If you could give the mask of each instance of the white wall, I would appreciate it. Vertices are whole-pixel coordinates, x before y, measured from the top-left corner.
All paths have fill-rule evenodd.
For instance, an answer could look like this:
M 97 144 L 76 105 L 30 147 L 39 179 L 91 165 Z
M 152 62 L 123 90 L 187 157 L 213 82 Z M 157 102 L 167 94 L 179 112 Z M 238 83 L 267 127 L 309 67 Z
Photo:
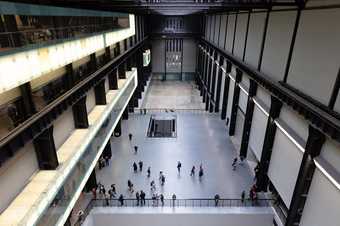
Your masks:
M 254 110 L 252 123 L 250 132 L 249 145 L 249 146 L 253 152 L 258 161 L 261 159 L 262 151 L 264 140 L 266 129 L 268 118 L 258 107 L 259 106 L 255 105 Z
M 233 15 L 229 15 L 228 24 L 228 26 L 227 31 L 228 29 L 226 40 L 226 50 L 231 53 L 232 51 L 233 42 L 234 32 L 236 16 L 236 14 L 231 14 Z
M 13 158 L 12 158 L 1 166 L 0 171 L 0 182 L 1 186 L 0 193 L 0 213 L 5 209 L 22 190 L 29 180 L 32 175 L 39 169 L 34 147 L 32 142 L 29 142 L 16 153 Z
M 95 98 L 94 88 L 92 88 L 87 92 L 86 103 L 87 113 L 91 112 L 91 110 L 95 107 L 96 103 Z
M 296 15 L 296 11 L 286 11 L 282 12 L 271 12 L 270 14 L 267 31 L 264 50 L 261 70 L 266 74 L 275 80 L 282 80 L 284 75 L 285 68 L 292 36 Z
M 183 39 L 183 69 L 182 67 L 183 72 L 195 72 L 196 66 L 196 49 L 197 51 L 195 40 L 191 39 Z
M 223 49 L 224 47 L 225 38 L 226 30 L 227 16 L 225 13 L 223 16 L 222 14 L 221 23 L 220 32 L 219 43 L 219 47 Z
M 244 49 L 245 43 L 245 39 L 247 26 L 248 18 L 248 13 L 243 13 L 238 15 L 236 30 L 235 38 L 234 51 L 234 55 L 238 57 L 238 58 L 242 60 L 243 56 Z
M 224 214 L 223 208 L 211 208 L 205 211 L 196 210 L 204 208 L 187 208 L 187 211 L 177 208 L 171 212 L 161 213 L 158 208 L 151 208 L 147 209 L 143 208 L 143 211 L 130 209 L 132 210 L 121 210 L 115 213 L 114 210 L 110 212 L 111 208 L 96 208 L 91 212 L 89 222 L 85 222 L 85 226 L 90 226 L 94 225 L 99 226 L 149 226 L 195 226 L 272 226 L 273 216 L 272 212 L 266 208 L 251 211 L 243 210 L 247 208 L 241 208 L 241 210 L 227 211 Z M 102 209 L 103 214 L 98 212 Z
M 248 100 L 248 97 L 246 93 L 241 89 L 240 88 L 239 103 L 240 104 L 238 104 L 240 108 L 241 108 L 244 113 L 246 113 L 247 104 Z
M 53 133 L 54 141 L 56 149 L 58 149 L 66 140 L 70 135 L 75 128 L 74 123 L 72 108 L 69 108 L 64 112 L 57 118 L 53 124 L 54 128 L 53 129 Z
M 296 88 L 324 104 L 328 104 L 333 88 L 334 83 L 336 79 L 339 68 L 340 56 L 340 47 L 339 43 L 340 37 L 340 28 L 339 24 L 340 18 L 340 9 L 323 9 L 319 10 L 304 10 L 302 11 L 294 49 L 292 57 L 292 61 L 287 82 Z
M 306 203 L 304 209 L 300 224 L 302 226 L 335 226 L 339 225 L 340 219 L 339 211 L 340 209 L 340 192 L 325 176 L 319 169 L 316 169 L 309 192 Z

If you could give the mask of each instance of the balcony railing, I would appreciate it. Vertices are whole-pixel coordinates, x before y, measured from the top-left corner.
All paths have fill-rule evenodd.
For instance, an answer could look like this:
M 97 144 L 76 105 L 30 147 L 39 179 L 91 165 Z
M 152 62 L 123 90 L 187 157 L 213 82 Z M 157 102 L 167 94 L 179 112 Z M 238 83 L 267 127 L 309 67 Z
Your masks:
M 254 200 L 248 199 L 195 199 L 164 199 L 164 203 L 159 199 L 146 199 L 143 204 L 140 199 L 138 202 L 137 199 L 124 199 L 123 203 L 117 199 L 110 199 L 92 199 L 79 217 L 78 221 L 73 225 L 80 226 L 89 214 L 93 207 L 99 207 L 148 207 L 152 208 L 163 207 L 170 207 L 174 208 L 179 207 L 188 207 L 192 208 L 199 207 L 270 207 L 274 200 L 272 199 L 258 199 Z
M 30 29 L 12 32 L 0 32 L 0 51 L 4 51 L 25 46 L 35 45 L 40 44 L 46 44 L 50 42 L 54 42 L 61 39 L 78 38 L 84 37 L 90 34 L 107 31 L 110 31 L 121 28 L 119 26 L 112 23 L 107 23 L 103 24 L 95 24 L 76 26 L 60 27 L 56 28 L 50 27 L 38 29 Z

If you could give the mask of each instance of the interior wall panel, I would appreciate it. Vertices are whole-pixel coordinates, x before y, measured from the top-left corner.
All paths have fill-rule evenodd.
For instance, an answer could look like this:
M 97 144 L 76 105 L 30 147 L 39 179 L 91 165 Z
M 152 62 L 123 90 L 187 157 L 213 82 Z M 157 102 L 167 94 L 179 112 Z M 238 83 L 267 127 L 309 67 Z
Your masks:
M 283 79 L 290 46 L 292 38 L 293 31 L 296 18 L 296 11 L 285 11 L 281 12 L 271 12 L 269 18 L 267 32 L 264 49 L 263 56 L 261 71 L 262 71 L 273 79 L 279 81 Z
M 93 88 L 89 90 L 87 94 L 86 101 L 86 103 L 87 113 L 91 112 L 93 108 L 94 108 L 96 104 L 95 97 L 94 88 Z
M 228 120 L 229 122 L 228 126 L 229 124 L 230 126 L 230 120 L 231 112 L 232 104 L 234 92 L 235 83 L 234 81 L 230 79 L 229 86 L 228 100 L 226 116 L 226 120 Z
M 227 16 L 228 15 L 224 14 L 220 17 L 222 17 L 221 20 L 220 33 L 219 42 L 218 46 L 219 44 L 219 47 L 223 49 L 224 48 L 224 44 L 226 32 L 226 30 Z
M 249 146 L 254 154 L 258 161 L 260 161 L 262 153 L 262 151 L 264 140 L 266 129 L 268 118 L 255 104 L 253 115 L 253 118 L 250 133 L 249 142 Z
M 239 98 L 239 106 L 243 112 L 244 114 L 246 111 L 248 100 L 248 96 L 241 88 Z
M 222 74 L 221 87 L 220 96 L 220 100 L 219 107 L 220 111 L 221 111 L 223 103 L 223 99 L 225 86 L 225 76 L 226 76 L 224 72 Z
M 332 226 L 339 225 L 340 219 L 339 211 L 340 207 L 340 192 L 326 177 L 319 169 L 316 169 L 314 174 L 304 209 L 300 223 L 301 226 Z
M 305 10 L 301 12 L 300 22 L 297 34 L 289 73 L 287 82 L 294 87 L 324 104 L 327 105 L 329 101 L 337 75 L 339 69 L 340 55 L 340 47 L 339 43 L 340 37 L 340 28 L 339 24 L 340 18 L 340 8 L 335 9 Z
M 69 109 L 60 115 L 53 124 L 53 133 L 54 141 L 56 149 L 58 149 L 66 140 L 70 135 L 73 130 L 75 129 L 73 115 L 72 108 L 69 108 Z
M 234 135 L 236 143 L 236 148 L 239 154 L 240 147 L 243 133 L 244 122 L 245 118 L 244 114 L 239 108 L 237 111 L 237 115 L 235 129 L 235 133 Z
M 271 97 L 266 90 L 259 86 L 258 86 L 256 94 L 256 97 L 262 101 L 266 106 L 269 110 L 271 103 Z
M 16 153 L 14 157 L 1 166 L 0 171 L 0 179 L 1 183 L 0 196 L 0 213 L 5 209 L 22 190 L 29 180 L 34 173 L 39 169 L 35 152 L 34 147 L 32 142 L 29 142 L 22 148 Z
M 232 51 L 233 44 L 234 32 L 235 26 L 236 14 L 232 14 L 230 15 L 229 15 L 227 31 L 226 44 L 226 50 L 231 53 Z
M 340 174 L 340 144 L 336 142 L 329 139 L 327 139 L 324 144 L 321 151 L 320 156 L 325 160 L 332 166 L 333 166 L 336 171 Z
M 156 40 L 152 40 L 152 54 L 152 69 L 153 73 L 164 73 L 165 67 L 165 44 L 164 40 L 158 39 Z
M 265 21 L 266 17 L 266 13 L 251 13 L 249 24 L 248 36 L 247 40 L 247 44 L 245 56 L 245 62 L 256 68 L 257 68 L 259 60 L 260 53 L 263 36 Z
M 218 44 L 219 35 L 220 19 L 221 15 L 216 15 L 215 18 L 215 22 L 214 37 L 214 42 L 217 46 Z
M 183 39 L 183 69 L 182 67 L 183 72 L 195 72 L 196 66 L 196 50 L 197 50 L 195 41 L 192 39 Z
M 234 51 L 234 55 L 240 59 L 244 58 L 243 57 L 244 48 L 245 44 L 245 40 L 247 25 L 248 17 L 248 13 L 242 13 L 238 15 L 237 22 L 235 38 Z
M 106 77 L 105 80 L 105 92 L 106 94 L 109 90 L 109 84 L 108 77 Z
M 269 177 L 276 189 L 279 193 L 286 206 L 289 207 L 290 205 L 296 182 L 302 160 L 303 154 L 291 140 L 279 129 L 277 129 L 274 142 L 270 163 L 268 173 Z

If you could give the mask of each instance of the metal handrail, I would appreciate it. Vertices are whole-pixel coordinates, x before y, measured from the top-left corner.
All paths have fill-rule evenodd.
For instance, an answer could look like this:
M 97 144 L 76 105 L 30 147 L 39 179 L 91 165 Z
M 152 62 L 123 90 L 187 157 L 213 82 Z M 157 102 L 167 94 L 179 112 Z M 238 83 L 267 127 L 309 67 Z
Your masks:
M 135 108 L 135 112 L 138 113 L 142 114 L 147 113 L 156 113 L 154 112 L 163 113 L 168 113 L 185 112 L 189 112 L 206 113 L 210 113 L 203 108 L 192 109 L 176 108 Z
M 81 225 L 88 215 L 93 207 L 148 207 L 154 208 L 159 207 L 170 207 L 174 208 L 179 207 L 270 207 L 273 203 L 274 199 L 257 199 L 253 200 L 249 199 L 205 199 L 198 198 L 188 199 L 165 199 L 163 204 L 160 199 L 145 199 L 145 203 L 140 200 L 134 199 L 123 199 L 123 206 L 118 199 L 101 198 L 103 199 L 92 199 L 88 204 L 84 210 L 81 216 L 74 225 Z

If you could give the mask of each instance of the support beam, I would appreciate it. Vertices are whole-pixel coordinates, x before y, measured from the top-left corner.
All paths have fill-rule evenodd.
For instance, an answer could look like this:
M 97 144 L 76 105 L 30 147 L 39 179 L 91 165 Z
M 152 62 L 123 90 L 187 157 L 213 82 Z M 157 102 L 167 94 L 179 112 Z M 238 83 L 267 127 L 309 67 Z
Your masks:
M 257 84 L 254 80 L 250 79 L 250 83 L 248 99 L 245 117 L 243 131 L 241 144 L 240 149 L 240 156 L 246 158 L 247 156 L 248 145 L 253 116 L 254 108 L 254 102 L 252 98 L 256 95 L 257 88 Z
M 323 145 L 325 141 L 325 135 L 310 125 L 309 128 L 309 134 L 306 145 L 299 171 L 296 184 L 294 190 L 286 221 L 286 226 L 292 226 L 299 225 L 302 214 L 308 194 L 312 180 L 316 167 L 313 159 L 319 155 L 321 151 Z
M 19 86 L 23 102 L 23 108 L 24 112 L 23 115 L 25 119 L 27 119 L 33 115 L 36 111 L 35 105 L 33 101 L 31 86 L 29 82 L 28 82 Z
M 228 102 L 229 94 L 230 79 L 228 74 L 231 72 L 231 67 L 232 67 L 230 62 L 228 61 L 227 60 L 226 69 L 225 82 L 224 87 L 223 100 L 222 104 L 221 119 L 224 120 L 226 119 L 226 114 Z
M 87 110 L 86 105 L 86 95 L 79 100 L 72 106 L 73 116 L 75 128 L 87 128 L 89 127 Z
M 120 119 L 117 124 L 114 130 L 114 136 L 116 137 L 120 137 L 122 132 L 121 131 L 121 119 Z
M 33 141 L 34 146 L 38 162 L 39 168 L 42 170 L 55 170 L 58 166 L 59 164 L 56 151 L 53 134 L 53 124 L 46 129 L 36 138 Z
M 96 71 L 97 69 L 97 62 L 95 53 L 91 53 L 93 54 L 90 54 L 90 68 L 92 72 Z
M 65 85 L 68 90 L 69 90 L 70 88 L 71 90 L 74 85 L 76 81 L 75 77 L 72 63 L 66 65 L 66 76 L 65 83 L 66 83 Z
M 217 66 L 216 62 L 217 58 L 217 54 L 216 50 L 213 54 L 212 65 L 212 73 L 210 81 L 210 94 L 211 98 L 210 99 L 209 112 L 213 112 L 216 105 L 219 105 L 216 102 L 215 96 L 216 78 L 216 74 Z M 213 103 L 215 103 L 215 106 L 214 105 Z
M 111 55 L 110 46 L 107 46 L 105 49 L 105 56 L 106 62 L 109 62 L 111 59 Z
M 118 88 L 118 69 L 116 68 L 112 70 L 108 75 L 109 89 L 112 90 L 117 90 Z
M 271 96 L 271 103 L 269 115 L 267 123 L 263 146 L 262 150 L 261 159 L 259 165 L 259 171 L 256 183 L 258 188 L 258 191 L 267 191 L 268 183 L 269 179 L 267 174 L 270 162 L 276 131 L 276 125 L 274 121 L 279 115 L 282 107 L 282 103 L 280 100 L 273 96 Z
M 119 64 L 118 71 L 118 78 L 121 79 L 126 79 L 126 72 L 125 65 L 123 62 L 120 66 Z
M 106 105 L 106 101 L 105 84 L 105 79 L 102 79 L 94 88 L 95 97 L 96 105 Z
M 218 71 L 217 82 L 217 86 L 215 102 L 216 104 L 215 103 L 215 107 L 214 111 L 216 112 L 219 112 L 220 99 L 221 93 L 222 77 L 222 73 L 223 73 L 221 68 L 223 65 L 224 60 L 223 56 L 220 55 L 219 61 L 219 65 L 217 69 Z
M 237 68 L 236 69 L 236 74 L 234 90 L 233 99 L 232 104 L 230 121 L 229 132 L 229 136 L 233 136 L 235 133 L 236 124 L 238 107 L 239 102 L 240 88 L 238 83 L 241 81 L 242 77 L 242 71 Z

